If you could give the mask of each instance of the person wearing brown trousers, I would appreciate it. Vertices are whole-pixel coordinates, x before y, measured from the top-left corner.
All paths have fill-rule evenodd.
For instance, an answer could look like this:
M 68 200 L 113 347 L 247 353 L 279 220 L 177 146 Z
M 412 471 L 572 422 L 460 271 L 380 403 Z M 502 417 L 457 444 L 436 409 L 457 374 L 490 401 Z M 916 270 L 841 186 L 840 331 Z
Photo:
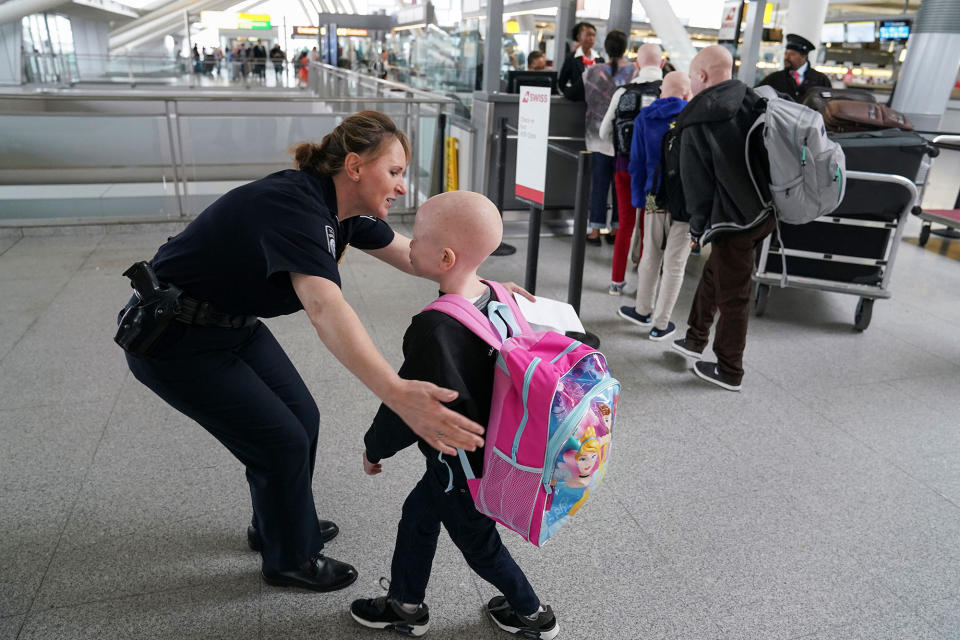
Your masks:
M 712 46 L 700 51 L 691 64 L 691 87 L 694 97 L 678 117 L 677 122 L 681 142 L 680 170 L 686 207 L 690 217 L 691 246 L 712 241 L 712 252 L 705 265 L 689 316 L 686 337 L 674 342 L 674 349 L 697 360 L 693 370 L 698 377 L 728 390 L 740 391 L 743 372 L 742 356 L 745 347 L 755 246 L 775 228 L 775 218 L 763 202 L 748 174 L 745 144 L 747 132 L 758 114 L 760 97 L 740 81 L 732 79 L 732 57 L 724 47 Z M 699 361 L 709 339 L 710 329 L 718 310 L 720 315 L 716 326 L 714 345 L 717 362 Z M 763 171 L 763 161 L 752 157 L 748 160 L 758 165 L 754 172 Z

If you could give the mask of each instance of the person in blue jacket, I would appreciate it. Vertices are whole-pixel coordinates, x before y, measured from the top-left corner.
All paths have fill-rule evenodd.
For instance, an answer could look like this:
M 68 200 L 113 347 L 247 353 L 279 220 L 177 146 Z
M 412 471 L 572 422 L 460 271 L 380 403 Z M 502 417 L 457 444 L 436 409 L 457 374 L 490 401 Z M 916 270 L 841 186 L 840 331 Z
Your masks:
M 655 198 L 656 194 L 670 191 L 661 189 L 661 150 L 665 135 L 675 124 L 676 118 L 686 105 L 691 93 L 689 77 L 684 72 L 674 71 L 665 76 L 661 89 L 661 97 L 643 109 L 635 119 L 628 171 L 631 177 L 631 191 L 634 207 L 647 207 L 644 219 L 643 249 L 638 270 L 639 277 L 635 306 L 621 306 L 617 315 L 643 327 L 650 327 L 649 339 L 657 341 L 664 340 L 675 332 L 676 328 L 670 318 L 681 287 L 686 263 L 690 252 L 688 216 L 680 203 L 665 203 L 663 198 Z M 657 285 L 662 265 L 662 279 L 658 298 Z

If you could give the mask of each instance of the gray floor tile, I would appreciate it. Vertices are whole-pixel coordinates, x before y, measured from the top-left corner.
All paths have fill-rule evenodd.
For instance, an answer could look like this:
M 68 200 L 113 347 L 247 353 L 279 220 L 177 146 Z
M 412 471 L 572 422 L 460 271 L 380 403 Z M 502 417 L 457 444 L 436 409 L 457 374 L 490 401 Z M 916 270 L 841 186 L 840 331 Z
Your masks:
M 919 615 L 945 638 L 953 638 L 960 637 L 960 594 L 952 597 L 919 604 L 918 610 Z
M 952 638 L 957 638 L 955 634 L 944 635 L 933 629 L 921 619 L 913 615 L 902 616 L 898 615 L 894 618 L 883 616 L 876 618 L 865 618 L 849 625 L 822 629 L 813 634 L 801 636 L 802 640 L 903 640 L 908 638 L 912 640 L 948 640 Z
M 197 523 L 204 528 L 218 526 L 228 540 L 242 532 L 250 518 L 250 496 L 242 467 L 237 462 L 220 466 L 184 469 L 142 468 L 140 472 L 131 467 L 103 465 L 91 472 L 78 496 L 72 515 L 65 528 L 61 549 L 87 548 L 121 536 L 161 534 L 173 545 L 185 535 L 190 536 L 189 527 Z M 211 448 L 220 446 L 210 442 Z
M 0 410 L 0 435 L 4 444 L 0 457 L 0 487 L 13 491 L 33 491 L 79 481 L 87 471 L 104 430 L 111 407 L 110 402 L 88 402 L 72 404 L 44 404 L 25 408 Z
M 28 278 L 42 272 L 45 277 L 68 278 L 79 268 L 100 243 L 101 237 L 94 235 L 89 236 L 26 237 L 5 251 L 0 258 L 0 280 Z
M 911 462 L 922 461 L 929 457 L 960 450 L 960 432 L 946 426 L 954 424 L 952 397 L 956 387 L 954 380 L 950 375 L 925 376 L 878 384 L 865 384 L 858 379 L 853 384 L 840 386 L 824 391 L 820 402 L 826 417 L 840 428 L 875 449 L 893 462 L 911 466 Z
M 61 639 L 142 638 L 158 639 L 162 638 L 229 639 L 259 638 L 259 608 L 260 586 L 256 577 L 236 577 L 224 575 L 219 580 L 202 585 L 160 591 L 164 585 L 144 585 L 144 592 L 125 595 L 117 593 L 90 594 L 91 601 L 75 606 L 65 606 L 62 602 L 52 603 L 52 607 L 39 610 L 32 615 L 19 636 L 21 640 L 37 638 L 47 640 Z
M 958 340 L 952 325 L 960 300 L 960 271 L 943 268 L 944 258 L 905 244 L 899 256 L 891 300 L 877 302 L 873 325 L 861 335 L 851 331 L 854 297 L 790 289 L 773 291 L 765 318 L 751 318 L 743 392 L 734 395 L 704 384 L 690 373 L 690 362 L 616 317 L 616 308 L 634 299 L 606 295 L 612 251 L 607 245 L 587 253 L 581 308 L 584 324 L 599 335 L 612 372 L 624 384 L 609 474 L 578 517 L 539 550 L 505 529 L 502 538 L 543 599 L 556 609 L 564 638 L 955 638 L 959 574 L 960 505 L 955 410 Z M 266 321 L 314 394 L 322 413 L 314 492 L 318 513 L 339 523 L 342 533 L 325 551 L 358 567 L 361 579 L 343 593 L 323 595 L 264 586 L 258 580 L 259 558 L 246 550 L 244 531 L 251 507 L 242 468 L 212 437 L 133 380 L 112 340 L 115 315 L 129 291 L 119 271 L 151 254 L 182 225 L 30 235 L 0 253 L 0 280 L 7 301 L 0 313 L 0 535 L 0 635 L 11 634 L 37 597 L 21 637 L 380 637 L 359 628 L 347 614 L 350 599 L 380 594 L 377 578 L 388 574 L 401 505 L 424 469 L 423 455 L 413 447 L 384 462 L 384 474 L 371 478 L 361 472 L 361 440 L 379 404 L 326 350 L 303 314 Z M 356 250 L 341 263 L 344 294 L 391 365 L 402 362 L 401 340 L 410 317 L 434 297 L 437 285 L 405 277 Z M 428 595 L 437 638 L 502 638 L 481 611 L 495 589 L 473 575 L 447 537 L 442 534 Z M 537 293 L 565 300 L 569 274 L 570 238 L 543 238 Z M 486 277 L 522 282 L 526 247 L 521 237 L 515 256 L 489 259 L 480 272 Z M 683 330 L 705 255 L 691 260 L 673 319 Z
M 66 482 L 60 485 L 47 485 L 42 488 L 27 490 L 23 490 L 6 487 L 0 493 L 0 540 L 4 540 L 4 548 L 10 553 L 22 548 L 31 548 L 40 543 L 55 544 L 60 537 L 79 491 L 79 487 L 74 483 Z
M 0 547 L 0 614 L 7 616 L 27 613 L 36 597 L 55 548 L 55 540 L 44 540 L 31 545 L 20 545 L 16 548 Z
M 73 549 L 63 545 L 54 556 L 37 597 L 37 609 L 74 605 L 131 595 L 173 590 L 207 588 L 211 595 L 216 594 L 216 586 L 235 581 L 256 581 L 259 574 L 260 558 L 246 549 L 243 522 L 239 528 L 234 521 L 226 523 L 214 513 L 202 519 L 184 520 L 166 523 L 157 522 L 151 530 L 101 539 L 96 543 Z
M 26 619 L 26 615 L 9 615 L 0 618 L 0 640 L 16 640 L 22 626 Z M 4 238 L 0 238 L 1 243 Z

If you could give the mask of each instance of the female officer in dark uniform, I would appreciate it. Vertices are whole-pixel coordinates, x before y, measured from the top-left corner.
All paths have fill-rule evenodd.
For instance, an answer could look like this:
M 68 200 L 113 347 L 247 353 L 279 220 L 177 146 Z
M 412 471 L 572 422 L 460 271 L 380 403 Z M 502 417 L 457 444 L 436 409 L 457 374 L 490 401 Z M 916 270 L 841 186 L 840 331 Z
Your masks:
M 159 249 L 151 264 L 139 263 L 128 272 L 138 293 L 124 311 L 116 341 L 127 349 L 127 362 L 135 377 L 175 408 L 199 423 L 245 464 L 254 510 L 248 536 L 251 548 L 262 551 L 262 575 L 268 584 L 326 591 L 344 588 L 358 577 L 353 566 L 322 555 L 323 543 L 337 534 L 336 524 L 317 520 L 312 487 L 320 414 L 309 390 L 267 327 L 257 320 L 305 310 L 320 339 L 342 363 L 422 437 L 447 454 L 481 445 L 481 426 L 442 406 L 457 394 L 428 383 L 401 379 L 377 350 L 341 291 L 338 262 L 348 243 L 410 274 L 409 239 L 393 232 L 383 220 L 394 202 L 405 193 L 404 173 L 410 151 L 406 137 L 385 115 L 367 110 L 348 117 L 318 145 L 303 143 L 294 151 L 298 170 L 285 170 L 228 192 Z

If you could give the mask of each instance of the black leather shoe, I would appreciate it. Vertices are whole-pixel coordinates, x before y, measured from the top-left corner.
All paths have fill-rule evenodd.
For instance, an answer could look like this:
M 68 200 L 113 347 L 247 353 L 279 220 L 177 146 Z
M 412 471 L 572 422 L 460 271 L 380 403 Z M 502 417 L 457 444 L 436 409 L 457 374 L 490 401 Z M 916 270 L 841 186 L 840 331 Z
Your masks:
M 358 576 L 356 569 L 347 563 L 341 562 L 318 553 L 313 556 L 311 560 L 296 570 L 288 571 L 269 571 L 262 569 L 261 574 L 266 583 L 273 586 L 288 587 L 295 587 L 322 592 L 328 592 L 342 589 L 355 582 Z
M 335 538 L 339 532 L 339 527 L 331 521 L 323 520 L 318 520 L 321 532 L 322 541 L 325 544 Z M 259 536 L 257 529 L 251 525 L 248 525 L 247 532 L 247 539 L 250 550 L 259 552 L 261 548 Z

